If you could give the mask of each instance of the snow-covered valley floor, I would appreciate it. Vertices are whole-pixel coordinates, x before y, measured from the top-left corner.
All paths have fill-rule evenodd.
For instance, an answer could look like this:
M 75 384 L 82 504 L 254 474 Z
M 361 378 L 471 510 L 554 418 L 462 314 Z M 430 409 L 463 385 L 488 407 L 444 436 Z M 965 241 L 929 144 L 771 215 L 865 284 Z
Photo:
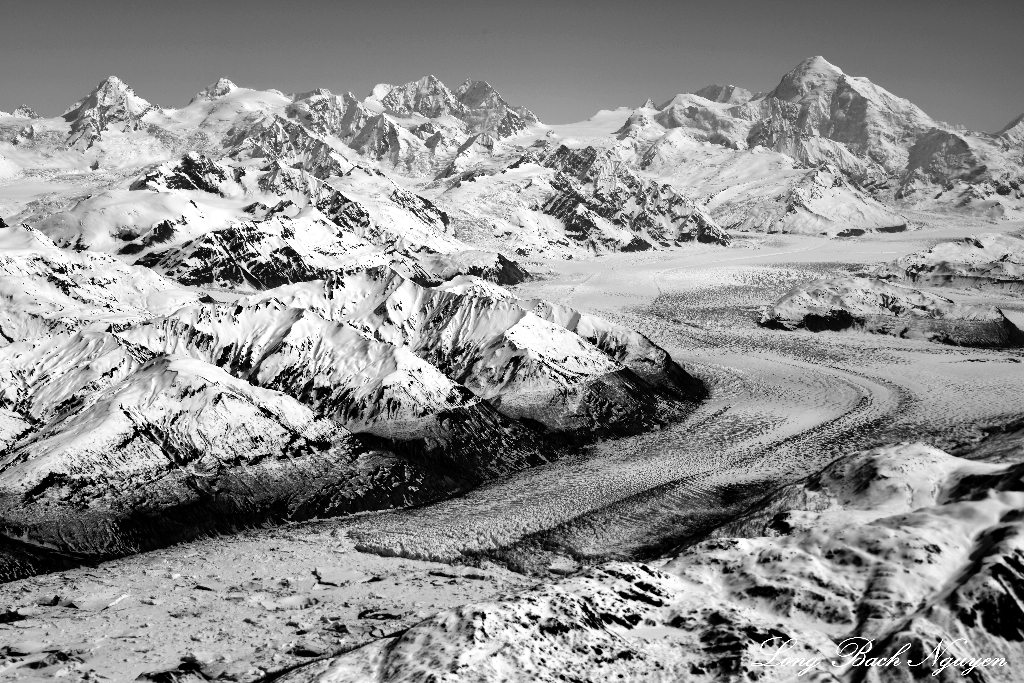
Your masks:
M 543 298 L 622 323 L 646 335 L 707 384 L 712 395 L 683 420 L 656 431 L 597 442 L 560 461 L 518 472 L 450 500 L 416 508 L 305 523 L 182 544 L 166 549 L 0 585 L 0 643 L 39 660 L 40 666 L 0 672 L 18 680 L 91 670 L 99 680 L 130 680 L 145 672 L 176 670 L 173 676 L 151 680 L 204 680 L 224 675 L 247 681 L 266 680 L 295 667 L 401 631 L 439 611 L 534 587 L 608 560 L 656 561 L 766 498 L 778 488 L 807 476 L 842 455 L 888 444 L 921 440 L 954 454 L 982 438 L 984 428 L 1019 418 L 1024 384 L 1024 351 L 965 348 L 870 334 L 768 330 L 755 324 L 760 310 L 800 280 L 854 273 L 940 242 L 981 232 L 1020 232 L 1024 223 L 921 216 L 928 229 L 847 239 L 788 235 L 737 235 L 737 246 L 695 245 L 665 251 L 611 254 L 588 260 L 529 263 L 543 277 L 514 287 L 519 296 Z M 996 304 L 1019 326 L 1024 325 L 1024 294 L 998 290 L 946 290 L 941 293 L 958 301 Z

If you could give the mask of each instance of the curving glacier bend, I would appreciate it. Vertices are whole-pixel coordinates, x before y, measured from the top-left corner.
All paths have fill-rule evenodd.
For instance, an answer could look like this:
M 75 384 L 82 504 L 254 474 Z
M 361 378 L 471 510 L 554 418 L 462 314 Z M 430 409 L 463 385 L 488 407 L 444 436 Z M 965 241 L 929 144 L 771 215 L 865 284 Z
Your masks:
M 1019 554 L 1014 543 L 1020 453 L 1024 143 L 1019 118 L 994 135 L 936 121 L 911 103 L 816 56 L 801 63 L 767 93 L 717 85 L 640 107 L 603 111 L 579 124 L 546 125 L 480 80 L 451 89 L 432 76 L 401 86 L 379 85 L 367 96 L 249 90 L 221 78 L 179 109 L 155 106 L 113 76 L 57 118 L 41 118 L 27 106 L 0 116 L 0 537 L 0 636 L 0 673 L 90 677 L 89 669 L 142 680 L 644 680 L 794 680 L 795 669 L 763 666 L 764 642 L 788 640 L 819 681 L 903 680 L 942 668 L 871 670 L 828 659 L 844 637 L 869 639 L 871 656 L 924 655 L 957 636 L 955 675 L 988 656 L 1004 656 L 1007 666 L 972 669 L 979 680 L 1012 681 L 1022 658 Z M 95 636 L 115 613 L 126 629 Z

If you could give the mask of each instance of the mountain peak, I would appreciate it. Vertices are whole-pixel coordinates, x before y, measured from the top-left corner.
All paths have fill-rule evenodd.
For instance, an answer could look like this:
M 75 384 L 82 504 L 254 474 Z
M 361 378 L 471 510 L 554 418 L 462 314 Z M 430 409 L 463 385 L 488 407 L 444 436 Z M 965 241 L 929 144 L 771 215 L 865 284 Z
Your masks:
M 86 135 L 90 139 L 100 136 L 110 123 L 125 122 L 125 130 L 139 130 L 141 117 L 156 107 L 137 95 L 133 89 L 116 76 L 110 76 L 101 82 L 90 94 L 67 109 L 62 117 L 72 125 L 72 137 L 76 134 Z
M 139 99 L 132 87 L 116 76 L 112 75 L 101 81 L 93 92 L 97 97 L 112 99 L 127 97 L 133 97 Z
M 839 79 L 845 75 L 843 71 L 820 56 L 814 56 L 804 60 L 784 76 L 778 86 L 767 95 L 791 102 L 803 103 L 809 99 L 817 99 L 821 94 L 833 92 Z
M 427 75 L 415 81 L 391 89 L 381 101 L 387 111 L 397 116 L 409 116 L 415 112 L 429 118 L 434 118 L 455 112 L 461 113 L 463 106 L 445 85 L 433 75 Z
M 820 55 L 805 58 L 797 67 L 797 69 L 824 71 L 829 71 L 833 70 L 842 72 L 839 68 Z
M 190 104 L 199 100 L 214 100 L 224 96 L 230 93 L 239 87 L 228 79 L 222 77 L 198 93 L 190 100 Z
M 130 103 L 135 109 L 144 110 L 153 107 L 150 103 L 137 95 L 133 89 L 118 77 L 111 75 L 102 81 L 92 90 L 90 94 L 67 109 L 63 115 L 65 119 L 71 121 L 77 111 L 87 105 L 94 106 L 108 106 L 117 102 Z
M 17 117 L 35 119 L 41 118 L 32 108 L 23 104 L 13 111 L 13 116 Z
M 99 91 L 105 88 L 113 88 L 118 89 L 123 88 L 132 89 L 125 82 L 115 75 L 111 75 L 102 80 L 95 90 Z
M 1024 144 L 1024 113 L 1022 113 L 1001 130 L 996 133 L 996 135 L 1007 139 L 1015 143 Z

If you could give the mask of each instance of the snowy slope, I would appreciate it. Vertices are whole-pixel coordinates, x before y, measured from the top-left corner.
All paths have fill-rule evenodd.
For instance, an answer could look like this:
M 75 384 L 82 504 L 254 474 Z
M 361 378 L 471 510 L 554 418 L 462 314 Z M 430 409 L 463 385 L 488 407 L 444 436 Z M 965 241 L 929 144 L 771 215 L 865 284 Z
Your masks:
M 603 565 L 572 578 L 495 600 L 443 611 L 403 632 L 339 656 L 300 667 L 281 679 L 290 683 L 424 680 L 438 675 L 452 681 L 577 681 L 864 680 L 891 682 L 946 676 L 1011 682 L 1024 661 L 1015 588 L 1021 580 L 1019 466 L 994 465 L 957 458 L 922 444 L 912 444 L 849 455 L 804 481 L 775 492 L 770 503 L 659 566 L 620 562 Z M 868 657 L 890 662 L 888 666 L 866 667 Z

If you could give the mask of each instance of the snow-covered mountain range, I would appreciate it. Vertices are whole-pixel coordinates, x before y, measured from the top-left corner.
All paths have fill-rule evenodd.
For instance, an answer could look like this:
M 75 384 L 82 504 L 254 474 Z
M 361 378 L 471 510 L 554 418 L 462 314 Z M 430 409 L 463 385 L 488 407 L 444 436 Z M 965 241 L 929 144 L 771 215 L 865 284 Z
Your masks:
M 907 210 L 923 208 L 1012 217 L 1024 212 L 1024 125 L 1019 117 L 997 134 L 972 132 L 934 120 L 911 103 L 816 56 L 801 63 L 765 94 L 719 84 L 639 107 L 606 110 L 579 124 L 546 125 L 525 107 L 508 103 L 488 82 L 468 80 L 453 90 L 431 75 L 404 85 L 378 84 L 366 98 L 323 90 L 294 94 L 243 88 L 222 77 L 178 109 L 155 105 L 112 76 L 55 118 L 42 118 L 25 105 L 0 122 L 0 533 L 39 545 L 100 556 L 128 552 L 205 532 L 265 522 L 425 502 L 555 457 L 577 437 L 635 432 L 658 425 L 705 396 L 702 385 L 645 336 L 583 312 L 519 295 L 511 288 L 529 278 L 532 264 L 621 251 L 728 247 L 743 232 L 792 232 L 841 236 L 908 229 Z

